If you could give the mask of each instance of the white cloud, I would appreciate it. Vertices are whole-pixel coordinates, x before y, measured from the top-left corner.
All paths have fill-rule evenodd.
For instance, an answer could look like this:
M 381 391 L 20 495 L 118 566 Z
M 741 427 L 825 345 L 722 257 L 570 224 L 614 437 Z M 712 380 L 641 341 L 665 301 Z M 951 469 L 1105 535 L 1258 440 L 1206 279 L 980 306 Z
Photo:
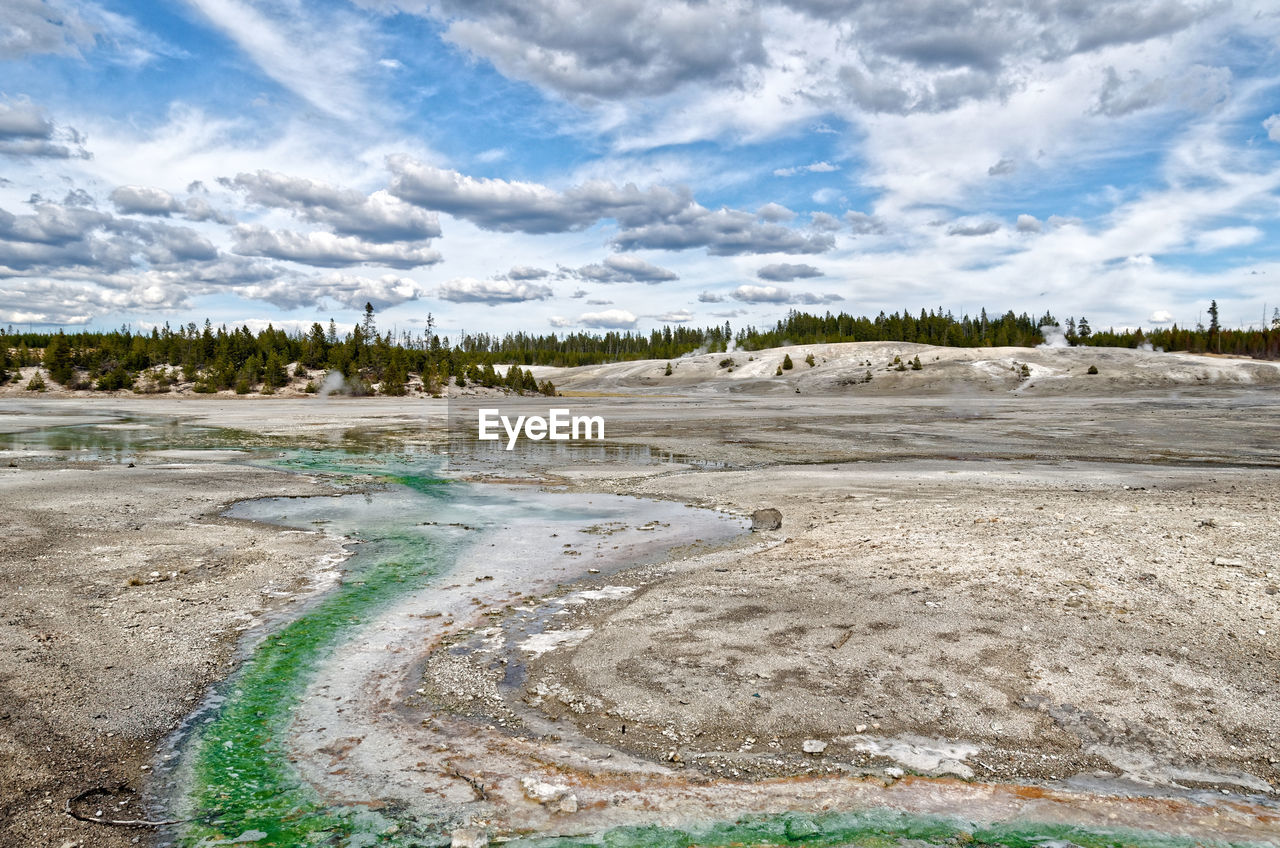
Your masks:
M 1268 137 L 1271 141 L 1280 142 L 1280 114 L 1274 114 L 1263 121 L 1263 126 L 1267 131 Z
M 461 303 L 469 302 L 486 304 L 491 306 L 506 303 L 517 303 L 538 300 L 544 300 L 552 296 L 553 292 L 549 286 L 508 279 L 494 279 L 458 278 L 447 281 L 439 286 L 435 294 L 438 299 Z
M 637 256 L 625 254 L 615 254 L 608 257 L 601 263 L 582 266 L 571 273 L 579 279 L 604 283 L 639 282 L 649 284 L 672 281 L 679 279 L 678 275 L 671 271 L 651 264 Z
M 774 169 L 773 174 L 780 177 L 788 177 L 803 173 L 825 173 L 839 171 L 840 167 L 832 164 L 826 161 L 818 161 L 807 165 Z
M 751 303 L 785 303 L 790 301 L 792 295 L 776 286 L 741 285 L 735 289 L 732 296 L 738 300 Z
M 275 11 L 291 10 L 296 14 L 270 17 L 258 8 L 240 0 L 190 0 L 204 16 L 230 38 L 272 79 L 323 112 L 336 118 L 355 119 L 367 115 L 370 103 L 357 77 L 358 70 L 371 64 L 361 45 L 367 28 L 354 15 L 324 16 L 313 7 L 276 6 Z
M 323 182 L 260 169 L 255 173 L 240 173 L 233 179 L 219 180 L 224 184 L 244 193 L 250 201 L 263 206 L 290 210 L 303 219 L 312 222 L 331 226 L 336 232 L 382 243 L 388 242 L 431 239 L 439 236 L 441 232 L 437 215 L 409 204 L 384 190 L 376 191 L 369 195 Z
M 1259 228 L 1252 226 L 1238 226 L 1221 228 L 1200 232 L 1194 238 L 1194 250 L 1207 253 L 1219 250 L 1252 244 L 1262 239 L 1264 234 Z
M 166 216 L 181 210 L 181 206 L 171 194 L 159 188 L 140 186 L 120 186 L 111 192 L 110 199 L 117 211 L 123 214 L 136 214 Z
M 785 282 L 797 279 L 820 277 L 824 275 L 821 270 L 811 265 L 803 264 L 778 263 L 765 266 L 757 270 L 757 276 L 761 279 L 777 282 Z
M 1173 323 L 1174 319 L 1173 314 L 1167 310 L 1160 309 L 1152 312 L 1147 320 L 1152 324 L 1160 325 Z
M 638 321 L 637 316 L 629 311 L 621 309 L 612 309 L 599 312 L 584 313 L 579 316 L 578 323 L 585 327 L 596 329 L 631 329 L 635 327 Z
M 590 181 L 559 191 L 538 183 L 471 177 L 456 171 L 439 168 L 402 156 L 392 156 L 387 163 L 393 175 L 391 192 L 406 201 L 471 221 L 485 230 L 542 234 L 580 230 L 610 217 L 622 228 L 612 243 L 621 250 L 681 250 L 703 247 L 713 255 L 777 252 L 792 253 L 822 253 L 835 245 L 829 233 L 804 231 L 763 220 L 749 211 L 726 208 L 711 210 L 696 202 L 688 190 L 654 186 L 641 190 L 631 183 L 621 186 L 605 181 Z
M 687 310 L 676 310 L 653 316 L 659 321 L 666 323 L 686 323 L 692 321 L 694 317 L 692 313 Z
M 234 251 L 245 256 L 261 256 L 326 267 L 341 267 L 363 264 L 381 265 L 405 269 L 431 265 L 443 260 L 438 251 L 408 243 L 383 244 L 366 242 L 358 238 L 317 231 L 302 233 L 286 230 L 272 230 L 260 225 L 239 225 L 234 230 Z

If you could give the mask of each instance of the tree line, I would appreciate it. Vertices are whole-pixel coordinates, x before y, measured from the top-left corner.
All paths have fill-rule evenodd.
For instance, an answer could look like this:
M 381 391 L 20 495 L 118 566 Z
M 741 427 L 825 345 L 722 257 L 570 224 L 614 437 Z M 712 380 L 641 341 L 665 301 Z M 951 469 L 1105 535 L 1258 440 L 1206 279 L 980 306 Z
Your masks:
M 1032 346 L 1045 342 L 1043 327 L 1059 327 L 1071 344 L 1231 354 L 1273 359 L 1280 358 L 1280 309 L 1267 329 L 1233 330 L 1220 326 L 1214 301 L 1208 327 L 1093 331 L 1086 317 L 1066 319 L 1065 326 L 1048 313 L 1037 318 L 1012 312 L 957 317 L 941 310 L 857 316 L 846 313 L 817 315 L 793 310 L 769 328 L 746 327 L 735 332 L 729 323 L 702 328 L 668 326 L 645 333 L 626 331 L 555 333 L 462 334 L 454 340 L 436 333 L 431 315 L 418 334 L 378 332 L 373 306 L 367 304 L 363 321 L 342 334 L 334 321 L 313 324 L 308 332 L 289 332 L 269 326 L 262 330 L 191 323 L 136 333 L 126 326 L 114 331 L 34 332 L 0 329 L 0 385 L 12 378 L 15 369 L 40 364 L 51 380 L 72 389 L 167 391 L 176 380 L 188 381 L 198 393 L 224 390 L 273 392 L 295 378 L 338 372 L 353 393 L 405 394 L 412 375 L 433 395 L 450 382 L 554 394 L 554 384 L 535 380 L 527 368 L 532 365 L 573 366 L 642 359 L 672 359 L 688 353 L 760 349 L 785 345 L 863 341 L 914 342 L 951 347 Z M 500 374 L 497 365 L 511 365 Z

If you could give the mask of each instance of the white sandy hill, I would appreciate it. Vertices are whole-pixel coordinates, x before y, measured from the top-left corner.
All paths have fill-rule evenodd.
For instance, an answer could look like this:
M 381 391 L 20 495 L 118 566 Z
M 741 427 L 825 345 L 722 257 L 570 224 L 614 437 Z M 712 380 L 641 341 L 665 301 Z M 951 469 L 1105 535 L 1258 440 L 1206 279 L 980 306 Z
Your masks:
M 690 355 L 670 361 L 672 375 L 665 376 L 668 360 L 647 360 L 572 368 L 533 367 L 537 379 L 551 378 L 559 390 L 571 393 L 686 393 L 695 392 L 761 394 L 784 393 L 941 393 L 963 388 L 1000 392 L 1059 394 L 1109 393 L 1202 385 L 1233 386 L 1280 386 L 1280 363 L 1239 358 L 1094 347 L 1047 347 L 953 348 L 901 342 L 862 342 L 787 346 L 759 351 Z M 777 376 L 777 370 L 789 354 L 794 367 Z M 918 355 L 923 368 L 911 370 L 911 360 Z M 899 371 L 894 358 L 899 358 L 907 370 Z M 1096 376 L 1087 373 L 1091 365 L 1098 369 Z M 805 360 L 812 354 L 813 366 Z

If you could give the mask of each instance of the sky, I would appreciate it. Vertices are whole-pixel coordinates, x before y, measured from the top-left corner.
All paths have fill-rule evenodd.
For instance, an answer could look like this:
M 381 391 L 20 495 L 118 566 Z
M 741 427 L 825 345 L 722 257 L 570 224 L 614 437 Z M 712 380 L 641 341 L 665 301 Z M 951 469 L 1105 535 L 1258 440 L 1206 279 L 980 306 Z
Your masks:
M 1087 317 L 1094 328 L 1196 325 L 1216 298 L 1225 326 L 1259 325 L 1280 302 L 1280 8 L 1271 0 L 1001 0 L 165 0 L 5 0 L 0 6 L 0 323 L 31 328 L 220 323 L 305 329 L 314 321 L 350 326 L 371 302 L 381 328 L 419 334 L 431 314 L 440 333 L 651 329 L 665 324 L 767 326 L 787 312 L 1005 311 Z

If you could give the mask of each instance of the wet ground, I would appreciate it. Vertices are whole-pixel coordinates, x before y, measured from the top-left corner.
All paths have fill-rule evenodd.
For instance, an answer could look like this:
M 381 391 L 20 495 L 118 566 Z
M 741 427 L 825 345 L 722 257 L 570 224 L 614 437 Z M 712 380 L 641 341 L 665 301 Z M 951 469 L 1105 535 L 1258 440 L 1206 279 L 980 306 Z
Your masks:
M 79 659 L 64 667 L 70 698 L 122 701 L 102 716 L 104 755 L 131 769 L 162 767 L 148 814 L 199 818 L 161 841 L 237 838 L 260 844 L 434 844 L 457 828 L 583 844 L 858 844 L 975 839 L 992 844 L 1276 843 L 1277 611 L 1276 398 L 1244 391 L 1118 398 L 601 400 L 613 444 L 580 453 L 533 449 L 514 459 L 470 452 L 445 464 L 426 446 L 443 441 L 405 405 L 335 407 L 328 426 L 277 412 L 258 416 L 236 403 L 234 423 L 208 405 L 183 405 L 187 427 L 91 407 L 92 420 L 67 422 L 55 406 L 0 420 L 0 449 L 19 466 L 0 483 L 32 503 L 10 517 L 39 531 L 4 560 L 14 605 L 5 638 L 34 639 L 36 608 L 67 609 L 61 634 L 100 645 L 89 657 L 137 655 L 139 635 L 44 585 L 32 564 L 52 561 L 58 574 L 92 576 L 101 599 L 202 664 L 200 674 L 157 653 L 135 666 L 176 686 L 142 683 L 146 696 Z M 18 666 L 14 749 L 33 752 L 4 777 L 18 792 L 14 815 L 53 834 L 58 794 L 91 778 L 70 772 L 40 778 L 30 704 L 42 703 L 32 676 L 80 654 L 54 638 L 29 669 Z M 239 641 L 239 669 L 153 760 L 146 753 L 206 682 L 225 675 Z M 266 551 L 229 560 L 213 581 L 190 567 L 226 532 Z M 782 530 L 742 536 L 740 516 L 764 505 L 783 510 Z M 322 550 L 360 537 L 339 585 Z M 50 722 L 83 734 L 79 710 L 49 702 Z M 218 615 L 261 624 L 210 639 Z M 324 496 L 250 501 L 225 512 L 218 504 L 266 493 Z M 86 844 L 130 844 L 86 825 Z M 199 592 L 221 591 L 229 602 L 203 611 Z M 186 622 L 164 603 L 169 597 L 198 613 Z M 147 516 L 117 529 L 117 512 Z M 209 428 L 220 416 L 239 432 Z

